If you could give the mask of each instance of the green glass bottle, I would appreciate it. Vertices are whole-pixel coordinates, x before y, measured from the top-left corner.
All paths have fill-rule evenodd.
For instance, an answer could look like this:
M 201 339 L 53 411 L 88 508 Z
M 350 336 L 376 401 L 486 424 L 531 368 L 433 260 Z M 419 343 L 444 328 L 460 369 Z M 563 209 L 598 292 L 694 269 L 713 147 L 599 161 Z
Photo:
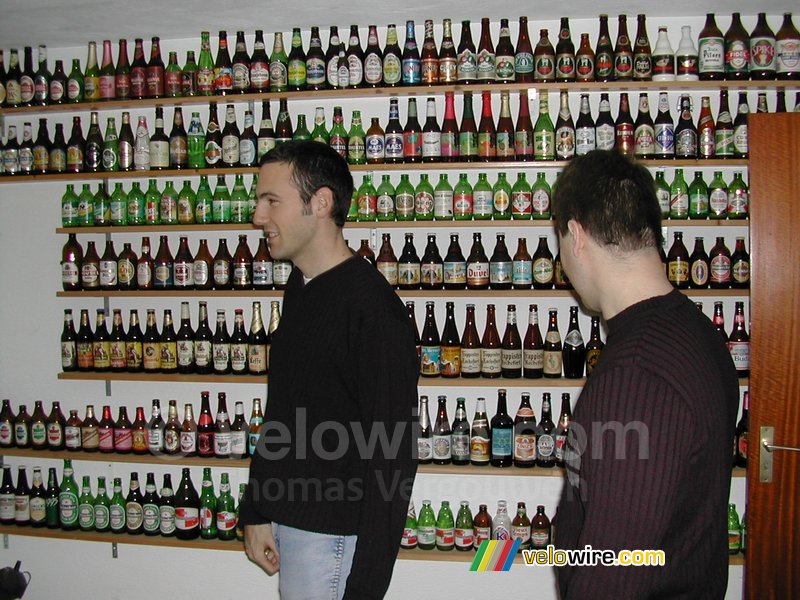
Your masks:
M 531 211 L 533 219 L 543 220 L 551 218 L 552 214 L 551 197 L 552 199 L 552 190 L 546 179 L 546 174 L 540 171 L 537 175 L 537 179 L 531 189 Z
M 511 196 L 512 190 L 511 185 L 507 182 L 506 172 L 500 172 L 492 191 L 493 195 L 493 218 L 496 219 L 506 220 L 511 218 Z
M 174 225 L 178 223 L 178 212 L 177 208 L 178 202 L 178 194 L 174 187 L 173 180 L 167 180 L 165 187 L 161 195 L 159 210 L 161 224 L 166 225 Z
M 126 502 L 122 492 L 122 482 L 121 478 L 113 478 L 113 495 L 109 507 L 109 521 L 111 532 L 119 534 L 126 532 Z
M 57 529 L 60 525 L 59 499 L 60 489 L 57 478 L 56 468 L 49 467 L 48 483 L 46 493 L 46 526 L 50 529 Z
M 157 493 L 154 474 L 151 472 L 146 475 L 145 493 L 142 499 L 142 515 L 143 531 L 145 535 L 152 536 L 160 534 L 160 499 Z
M 401 548 L 412 549 L 417 547 L 418 539 L 418 522 L 415 511 L 413 499 L 409 499 L 409 505 L 407 511 L 407 516 L 402 539 L 401 540 Z
M 157 179 L 150 179 L 148 188 L 145 194 L 145 223 L 148 225 L 156 225 L 160 224 L 160 208 L 161 194 L 157 186 Z
M 461 501 L 459 510 L 456 517 L 455 530 L 455 547 L 457 550 L 464 551 L 472 550 L 474 545 L 474 538 L 473 517 L 468 501 Z
M 463 94 L 463 113 L 461 123 L 459 130 L 459 155 L 463 161 L 473 161 L 477 159 L 478 151 L 478 135 L 475 123 L 473 109 L 472 92 L 466 90 Z
M 141 189 L 138 180 L 131 183 L 131 189 L 127 196 L 127 217 L 129 225 L 143 225 L 145 222 L 145 203 L 146 205 L 145 195 Z
M 79 225 L 78 218 L 78 213 L 79 199 L 74 190 L 74 184 L 67 184 L 65 193 L 62 197 L 62 227 L 73 227 Z
M 216 508 L 217 508 L 216 518 L 218 534 L 218 538 L 222 540 L 232 540 L 236 538 L 236 520 L 235 501 L 232 495 L 229 480 L 228 473 L 221 473 L 220 494 L 217 500 Z
M 209 96 L 214 94 L 214 60 L 211 53 L 210 36 L 209 32 L 203 31 L 201 34 L 201 50 L 198 60 L 197 83 L 197 90 L 199 95 Z
M 102 153 L 102 163 L 104 171 L 114 172 L 119 171 L 120 167 L 119 162 L 119 140 L 115 125 L 115 118 L 109 117 L 107 121 L 107 126 L 104 139 Z
M 164 92 L 165 97 L 179 97 L 181 94 L 181 88 L 180 84 L 182 77 L 182 71 L 178 63 L 177 52 L 173 51 L 168 51 L 168 63 L 164 70 L 164 77 L 165 81 Z M 173 84 L 167 84 L 167 82 L 178 82 L 177 85 Z
M 665 173 L 664 168 L 658 168 L 656 172 L 655 183 L 655 190 L 661 213 L 661 218 L 668 218 L 670 214 L 670 203 L 671 195 L 670 188 L 665 179 Z M 725 201 L 727 203 L 727 197 Z
M 458 181 L 454 189 L 453 206 L 454 220 L 471 220 L 473 217 L 473 188 L 469 181 L 466 173 L 461 173 Z
M 390 180 L 390 175 L 384 174 L 382 177 L 381 182 L 376 192 L 377 196 L 376 212 L 378 221 L 395 221 L 395 195 L 396 191 Z
M 443 500 L 436 522 L 436 549 L 443 551 L 449 551 L 454 549 L 455 545 L 455 524 L 453 514 L 448 501 Z
M 192 112 L 190 124 L 187 134 L 187 138 L 188 168 L 206 168 L 205 148 L 206 138 L 198 112 Z
M 315 109 L 314 128 L 311 133 L 311 139 L 323 143 L 328 144 L 330 139 L 330 135 L 326 129 L 324 109 L 323 107 L 318 107 Z
M 519 172 L 516 180 L 511 192 L 511 213 L 513 219 L 530 219 L 532 212 L 532 189 L 527 181 L 525 172 Z M 537 176 L 536 186 L 540 184 Z M 547 185 L 546 179 L 543 178 L 544 184 Z M 541 172 L 540 175 L 545 175 Z M 548 191 L 550 186 L 547 186 Z
M 213 539 L 217 537 L 218 531 L 216 521 L 217 504 L 211 474 L 211 470 L 208 466 L 203 468 L 203 477 L 201 494 L 200 499 L 200 536 L 204 539 Z
M 235 514 L 236 526 L 236 538 L 239 542 L 244 540 L 244 526 L 239 523 L 239 515 L 240 509 L 246 490 L 246 484 L 240 483 L 239 485 L 238 496 Z
M 99 226 L 104 226 L 110 224 L 110 197 L 106 191 L 104 183 L 102 182 L 98 184 L 98 189 L 94 196 L 94 225 Z
M 212 211 L 213 197 L 208 180 L 207 175 L 202 175 L 200 179 L 200 183 L 197 191 L 195 203 L 195 223 L 212 223 Z
M 493 190 L 488 182 L 486 173 L 479 173 L 478 180 L 473 189 L 473 218 L 477 220 L 487 220 L 492 218 L 493 210 Z
M 408 173 L 402 173 L 400 177 L 400 181 L 395 191 L 395 212 L 397 221 L 413 221 L 415 214 L 415 191 L 413 186 L 410 182 Z
M 110 224 L 116 226 L 124 226 L 128 224 L 128 196 L 124 191 L 122 182 L 115 182 L 114 190 L 111 195 L 110 206 Z
M 276 32 L 274 40 L 273 50 L 270 56 L 270 91 L 275 92 L 287 91 L 288 87 L 288 57 L 284 49 L 282 32 Z
M 349 164 L 366 164 L 365 139 L 366 135 L 362 125 L 360 110 L 354 110 L 351 122 L 351 128 L 348 134 L 347 147 L 347 158 Z
M 77 215 L 77 226 L 94 226 L 94 196 L 91 191 L 90 184 L 84 183 L 82 186 L 82 190 L 78 198 Z
M 714 171 L 714 176 L 709 186 L 708 195 L 709 193 L 709 217 L 712 219 L 723 219 L 727 217 L 728 195 L 728 187 L 723 178 L 722 171 Z
M 197 95 L 197 83 L 198 65 L 195 59 L 195 52 L 192 50 L 187 51 L 187 56 L 185 64 L 181 71 L 181 95 L 183 96 L 192 97 Z
M 81 494 L 78 500 L 78 523 L 81 530 L 86 531 L 90 531 L 94 529 L 95 522 L 94 511 L 94 499 L 91 493 L 90 476 L 87 475 L 82 478 Z
M 548 95 L 546 91 L 540 92 L 539 103 L 539 115 L 536 122 L 533 135 L 534 141 L 534 160 L 555 160 L 555 130 L 549 114 L 548 101 Z
M 106 483 L 106 478 L 101 475 L 98 479 L 98 484 L 97 495 L 94 500 L 94 512 L 95 530 L 99 532 L 104 532 L 110 530 L 110 510 L 111 500 L 107 494 Z
M 334 106 L 333 123 L 329 136 L 329 145 L 341 155 L 345 158 L 347 158 L 347 152 L 348 134 L 344 127 L 344 121 L 341 106 Z
M 212 221 L 215 223 L 227 223 L 231 222 L 231 205 L 230 194 L 227 188 L 224 175 L 218 175 L 212 201 Z
M 436 521 L 430 500 L 423 500 L 423 504 L 419 514 L 417 526 L 418 538 L 418 547 L 423 550 L 431 550 L 435 548 L 436 544 Z
M 293 140 L 312 140 L 312 133 L 308 130 L 306 122 L 306 114 L 299 114 L 297 120 L 297 125 L 294 131 Z
M 255 211 L 257 203 L 257 191 L 258 175 L 254 174 L 250 188 L 248 194 L 248 212 L 251 221 Z
M 689 219 L 705 219 L 708 217 L 709 209 L 708 188 L 703 178 L 701 171 L 695 171 L 694 178 L 688 189 L 689 199 Z
M 100 71 L 96 54 L 96 43 L 93 41 L 89 43 L 89 48 L 87 62 L 87 67 L 84 74 L 84 97 L 87 102 L 94 102 L 100 100 Z
M 191 182 L 188 180 L 184 180 L 184 184 L 178 195 L 178 222 L 181 224 L 193 224 L 195 221 L 195 210 L 196 196 L 191 186 Z
M 293 28 L 290 54 L 287 58 L 288 62 L 287 69 L 287 79 L 289 88 L 293 90 L 303 90 L 306 86 L 307 75 L 306 62 L 306 57 L 302 47 L 301 28 Z
M 727 215 L 729 219 L 743 219 L 748 217 L 749 209 L 749 190 L 747 185 L 743 179 L 742 172 L 735 171 L 733 180 L 728 187 L 728 196 Z
M 231 222 L 236 223 L 250 223 L 250 218 L 248 194 L 243 181 L 243 176 L 241 173 L 236 175 L 235 180 L 230 199 Z
M 357 191 L 358 221 L 375 221 L 377 217 L 377 192 L 372 183 L 371 173 L 363 176 L 362 182 Z
M 740 523 L 740 552 L 745 555 L 747 548 L 747 538 L 746 517 L 746 513 L 742 515 Z
M 421 221 L 426 221 L 433 220 L 434 212 L 434 191 L 433 186 L 429 183 L 428 173 L 422 173 L 418 184 L 415 189 L 414 211 L 416 220 Z
M 80 59 L 73 59 L 72 64 L 72 69 L 68 78 L 67 87 L 67 101 L 70 103 L 79 103 L 84 101 L 84 77 L 80 67 Z
M 683 177 L 683 169 L 678 167 L 675 171 L 675 176 L 670 188 L 670 219 L 686 219 L 688 216 L 689 201 L 688 196 L 688 187 Z
M 346 217 L 346 221 L 353 222 L 358 220 L 358 190 L 354 186 L 349 207 L 347 216 Z
M 728 509 L 728 549 L 730 555 L 734 555 L 739 552 L 741 545 L 741 535 L 739 518 L 737 513 L 735 504 L 731 503 Z
M 448 175 L 445 173 L 441 173 L 434 191 L 434 219 L 439 220 L 453 220 L 453 209 L 454 191 L 448 180 Z
M 59 494 L 59 520 L 62 528 L 66 530 L 73 530 L 78 528 L 78 502 L 79 492 L 78 487 L 74 479 L 74 474 L 71 462 L 71 459 L 64 459 L 64 465 L 63 476 Z

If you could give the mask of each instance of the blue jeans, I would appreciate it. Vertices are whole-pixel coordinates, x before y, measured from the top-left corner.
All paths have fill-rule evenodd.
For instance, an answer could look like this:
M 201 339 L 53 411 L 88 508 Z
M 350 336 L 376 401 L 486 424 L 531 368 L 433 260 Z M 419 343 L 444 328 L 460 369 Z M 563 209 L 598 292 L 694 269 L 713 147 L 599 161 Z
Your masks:
M 279 588 L 281 600 L 341 600 L 344 595 L 346 584 L 352 565 L 357 539 L 356 535 L 344 536 L 311 532 L 273 523 L 272 529 L 280 557 Z

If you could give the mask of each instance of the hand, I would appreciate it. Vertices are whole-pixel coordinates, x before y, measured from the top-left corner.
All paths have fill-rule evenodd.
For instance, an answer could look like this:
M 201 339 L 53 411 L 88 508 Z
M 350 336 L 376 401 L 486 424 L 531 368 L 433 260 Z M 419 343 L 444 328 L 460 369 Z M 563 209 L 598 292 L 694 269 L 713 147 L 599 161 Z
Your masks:
M 256 564 L 264 570 L 270 576 L 278 572 L 280 568 L 280 558 L 273 535 L 271 523 L 264 524 L 250 525 L 245 526 L 245 549 L 248 559 Z

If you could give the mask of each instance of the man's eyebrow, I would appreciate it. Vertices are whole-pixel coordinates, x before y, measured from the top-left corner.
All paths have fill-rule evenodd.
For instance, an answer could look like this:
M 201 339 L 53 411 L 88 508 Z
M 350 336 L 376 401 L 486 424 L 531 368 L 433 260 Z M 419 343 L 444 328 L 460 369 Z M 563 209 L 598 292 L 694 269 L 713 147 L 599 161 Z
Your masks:
M 269 190 L 263 192 L 258 194 L 257 197 L 260 199 L 277 198 L 277 195 L 273 192 Z

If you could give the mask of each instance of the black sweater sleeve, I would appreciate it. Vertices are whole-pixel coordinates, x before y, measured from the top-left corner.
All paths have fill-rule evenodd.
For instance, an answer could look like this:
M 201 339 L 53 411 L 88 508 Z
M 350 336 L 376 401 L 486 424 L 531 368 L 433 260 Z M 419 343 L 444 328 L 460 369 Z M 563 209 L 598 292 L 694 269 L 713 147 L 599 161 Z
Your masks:
M 414 453 L 414 410 L 416 406 L 418 369 L 414 342 L 407 320 L 401 311 L 388 310 L 374 316 L 361 331 L 361 349 L 358 370 L 358 395 L 362 413 L 362 423 L 366 440 L 379 440 L 383 433 L 390 443 L 383 445 L 378 441 L 366 461 L 361 508 L 358 526 L 358 540 L 353 563 L 345 591 L 345 600 L 378 600 L 384 597 L 390 581 L 403 530 L 417 465 Z

